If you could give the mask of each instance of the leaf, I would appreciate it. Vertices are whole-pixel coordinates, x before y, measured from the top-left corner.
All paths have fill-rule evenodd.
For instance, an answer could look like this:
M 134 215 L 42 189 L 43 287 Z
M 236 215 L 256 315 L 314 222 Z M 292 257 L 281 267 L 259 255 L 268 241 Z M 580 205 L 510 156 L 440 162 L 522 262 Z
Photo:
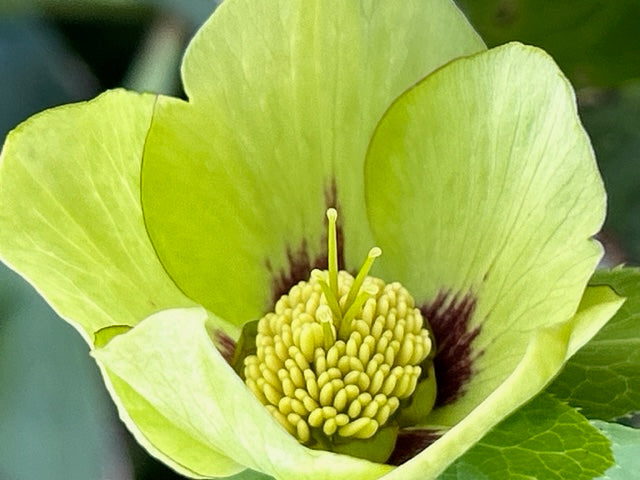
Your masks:
M 598 421 L 590 422 L 605 435 L 610 440 L 615 461 L 616 464 L 609 468 L 598 480 L 629 480 L 636 477 L 640 471 L 640 454 L 640 430 L 617 424 Z
M 637 48 L 640 43 L 640 31 L 637 27 L 640 16 L 640 3 L 635 0 L 604 1 L 600 0 L 583 0 L 579 2 L 567 0 L 486 0 L 481 2 L 469 0 L 458 0 L 458 4 L 465 11 L 488 45 L 493 46 L 516 40 L 542 47 L 553 56 L 572 81 L 581 85 L 594 84 L 605 86 L 617 84 L 640 75 Z
M 499 425 L 441 475 L 440 480 L 494 480 L 517 479 L 590 480 L 594 477 L 603 473 L 612 464 L 613 459 L 608 440 L 580 414 L 575 410 L 548 394 L 542 394 Z
M 591 285 L 606 285 L 612 287 L 620 296 L 628 298 L 618 312 L 601 331 L 570 360 L 561 374 L 548 390 L 575 407 L 579 407 L 586 417 L 594 419 L 608 420 L 640 410 L 640 268 L 618 268 L 610 270 L 598 270 L 590 281 Z

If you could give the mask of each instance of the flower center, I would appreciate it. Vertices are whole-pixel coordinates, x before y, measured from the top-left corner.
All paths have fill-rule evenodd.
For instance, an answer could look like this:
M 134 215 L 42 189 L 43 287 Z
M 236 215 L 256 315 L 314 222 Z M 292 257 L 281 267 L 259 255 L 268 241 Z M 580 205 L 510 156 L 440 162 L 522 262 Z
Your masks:
M 398 282 L 387 284 L 382 280 L 368 275 L 374 260 L 382 253 L 378 247 L 372 248 L 355 278 L 344 270 L 338 270 L 336 231 L 337 211 L 328 209 L 328 271 L 313 270 L 309 280 L 300 282 L 278 300 L 273 311 L 258 321 L 255 354 L 244 358 L 244 376 L 247 385 L 281 425 L 301 442 L 313 447 L 326 448 L 355 439 L 369 439 L 385 426 L 391 423 L 403 405 L 408 403 L 422 377 L 422 363 L 432 350 L 432 342 L 423 318 L 408 291 Z

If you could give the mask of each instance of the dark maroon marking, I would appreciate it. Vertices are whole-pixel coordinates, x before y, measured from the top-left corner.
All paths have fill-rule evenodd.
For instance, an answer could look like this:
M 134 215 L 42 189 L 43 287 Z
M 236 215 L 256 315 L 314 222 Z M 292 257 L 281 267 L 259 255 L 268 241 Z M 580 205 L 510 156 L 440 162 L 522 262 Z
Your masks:
M 283 295 L 287 293 L 294 285 L 303 280 L 308 279 L 312 270 L 316 268 L 326 269 L 327 261 L 326 246 L 317 257 L 311 259 L 308 247 L 307 240 L 303 239 L 301 244 L 297 249 L 293 250 L 288 246 L 286 250 L 288 269 L 281 269 L 278 273 L 272 272 L 272 300 L 273 304 Z M 266 267 L 271 270 L 269 262 Z
M 435 339 L 436 349 L 434 361 L 438 391 L 435 406 L 442 406 L 450 403 L 460 396 L 473 372 L 473 362 L 481 352 L 472 357 L 471 344 L 480 332 L 480 327 L 469 330 L 469 323 L 476 306 L 476 298 L 470 294 L 459 296 L 445 291 L 439 293 L 433 301 L 420 308 L 423 315 L 428 322 Z M 425 429 L 400 430 L 394 450 L 387 463 L 393 465 L 400 465 L 413 457 L 436 441 L 442 435 L 441 431 Z
M 286 252 L 288 266 L 275 273 L 268 258 L 265 262 L 266 267 L 272 275 L 272 307 L 280 297 L 288 292 L 297 283 L 304 280 L 308 280 L 313 269 L 327 270 L 327 237 L 325 233 L 322 237 L 318 255 L 312 258 L 310 253 L 307 239 L 303 239 L 301 243 L 297 248 L 287 247 Z M 339 265 L 344 269 L 343 232 L 338 201 L 337 188 L 334 179 L 324 191 L 326 208 L 333 207 L 337 209 L 339 213 L 336 229 L 338 260 Z M 326 232 L 327 218 L 323 215 Z
M 325 202 L 326 208 L 332 207 L 339 211 L 339 202 L 338 198 L 337 185 L 335 179 L 336 178 L 332 178 L 328 185 L 324 189 Z
M 463 296 L 453 295 L 449 292 L 440 292 L 433 301 L 420 309 L 423 315 L 430 325 L 435 339 L 436 349 L 434 364 L 438 389 L 435 406 L 439 407 L 451 403 L 461 396 L 467 383 L 473 372 L 473 362 L 482 352 L 476 354 L 472 357 L 472 342 L 480 332 L 480 326 L 470 330 L 469 323 L 476 306 L 476 299 L 470 293 Z
M 213 340 L 216 347 L 227 362 L 227 363 L 231 363 L 234 353 L 236 344 L 234 340 L 221 330 L 216 329 L 214 332 L 214 336 Z
M 423 429 L 412 429 L 410 430 L 401 430 L 398 435 L 395 447 L 390 457 L 386 463 L 392 465 L 400 465 L 413 457 L 436 441 L 443 434 L 438 431 Z

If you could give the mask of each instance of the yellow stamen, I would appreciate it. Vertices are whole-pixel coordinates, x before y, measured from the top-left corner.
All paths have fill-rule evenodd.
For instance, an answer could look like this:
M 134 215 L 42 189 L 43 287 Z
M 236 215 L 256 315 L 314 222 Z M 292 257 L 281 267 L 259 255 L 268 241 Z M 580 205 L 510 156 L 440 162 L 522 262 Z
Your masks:
M 368 276 L 374 261 L 382 252 L 377 246 L 370 250 L 355 278 L 338 266 L 336 222 L 338 213 L 331 207 L 327 210 L 328 228 L 328 271 L 313 270 L 308 281 L 302 281 L 279 299 L 272 312 L 267 314 L 259 321 L 255 355 L 248 355 L 244 360 L 244 375 L 249 388 L 283 427 L 303 443 L 314 448 L 321 448 L 353 439 L 370 439 L 379 429 L 393 422 L 401 400 L 410 398 L 414 392 L 422 370 L 422 363 L 430 353 L 432 342 L 420 311 L 414 307 L 414 298 L 398 283 L 385 284 L 381 279 Z

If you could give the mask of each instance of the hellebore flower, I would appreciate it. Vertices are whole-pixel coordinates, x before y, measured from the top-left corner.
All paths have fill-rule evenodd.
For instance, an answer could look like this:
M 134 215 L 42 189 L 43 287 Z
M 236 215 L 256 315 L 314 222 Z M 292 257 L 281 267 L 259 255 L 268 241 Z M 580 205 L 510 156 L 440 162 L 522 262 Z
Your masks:
M 184 58 L 182 74 L 188 101 L 115 90 L 86 103 L 61 107 L 36 115 L 10 134 L 3 149 L 0 168 L 0 253 L 4 262 L 22 274 L 89 343 L 122 419 L 139 442 L 152 454 L 185 475 L 198 478 L 232 475 L 250 467 L 278 478 L 434 478 L 494 426 L 544 388 L 571 355 L 598 331 L 621 304 L 615 294 L 586 285 L 603 252 L 592 238 L 604 222 L 605 196 L 590 144 L 578 120 L 572 88 L 548 55 L 536 49 L 513 43 L 488 51 L 456 7 L 447 0 L 279 0 L 226 0 L 194 38 Z M 256 351 L 255 320 L 280 311 L 275 302 L 298 282 L 311 282 L 324 306 L 311 308 L 309 321 L 321 327 L 297 328 L 310 357 L 344 336 L 339 322 L 362 325 L 367 300 L 390 284 L 397 311 L 411 309 L 409 294 L 425 324 L 414 331 L 420 345 L 404 355 L 421 368 L 404 379 L 398 373 L 385 392 L 410 392 L 390 402 L 386 415 L 338 429 L 361 418 L 370 399 L 350 410 L 338 384 L 326 397 L 336 411 L 308 414 L 323 403 L 310 387 L 298 396 L 286 394 L 285 377 L 297 384 L 293 367 L 272 382 L 280 389 L 269 409 L 257 398 L 273 396 L 245 382 L 232 368 L 235 340 L 243 376 L 258 379 L 277 373 Z M 328 290 L 345 296 L 366 251 L 377 244 L 383 251 L 371 275 L 342 306 L 356 305 L 350 314 L 330 304 Z M 360 378 L 356 360 L 338 364 L 338 380 L 366 391 L 381 367 Z M 302 294 L 291 292 L 286 301 L 295 309 Z M 411 382 L 415 390 L 394 390 L 395 383 Z M 389 450 L 381 459 L 371 452 L 381 445 Z M 419 387 L 434 376 L 438 389 Z M 359 342 L 348 356 L 362 355 Z

